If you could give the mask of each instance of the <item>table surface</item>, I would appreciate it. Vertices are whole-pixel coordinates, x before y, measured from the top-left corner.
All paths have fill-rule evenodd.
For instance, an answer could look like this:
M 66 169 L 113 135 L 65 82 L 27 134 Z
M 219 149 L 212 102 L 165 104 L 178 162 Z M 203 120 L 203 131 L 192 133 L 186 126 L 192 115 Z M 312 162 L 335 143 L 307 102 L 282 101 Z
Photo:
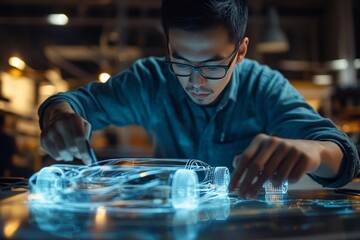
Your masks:
M 179 239 L 333 239 L 360 239 L 360 196 L 336 193 L 332 190 L 322 189 L 324 190 L 290 190 L 286 196 L 271 196 L 261 195 L 256 199 L 241 199 L 233 197 L 218 199 L 207 205 L 191 211 L 180 210 L 170 212 L 145 214 L 137 212 L 107 212 L 105 208 L 98 208 L 89 212 L 71 211 L 42 204 L 33 204 L 28 201 L 27 191 L 0 191 L 0 238 L 27 239 Z

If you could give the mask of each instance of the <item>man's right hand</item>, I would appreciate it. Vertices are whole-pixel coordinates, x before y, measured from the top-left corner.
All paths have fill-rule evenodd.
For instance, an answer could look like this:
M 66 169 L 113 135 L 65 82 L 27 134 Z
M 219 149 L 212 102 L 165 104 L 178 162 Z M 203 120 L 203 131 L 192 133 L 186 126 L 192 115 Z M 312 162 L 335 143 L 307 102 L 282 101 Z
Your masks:
M 91 127 L 90 123 L 75 113 L 69 104 L 65 102 L 58 103 L 55 103 L 47 107 L 43 116 L 43 128 L 41 134 L 41 145 L 47 153 L 57 161 L 72 161 L 75 157 L 82 160 L 87 165 L 91 164 L 91 159 L 86 142 L 90 138 Z

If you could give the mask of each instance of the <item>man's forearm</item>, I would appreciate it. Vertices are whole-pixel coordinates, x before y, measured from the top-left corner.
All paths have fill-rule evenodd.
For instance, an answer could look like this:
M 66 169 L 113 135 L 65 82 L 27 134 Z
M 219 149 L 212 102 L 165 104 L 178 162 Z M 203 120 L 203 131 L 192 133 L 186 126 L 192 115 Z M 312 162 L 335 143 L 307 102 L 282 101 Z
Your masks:
M 316 143 L 318 143 L 322 149 L 320 154 L 321 160 L 320 166 L 316 169 L 313 173 L 319 177 L 324 178 L 333 178 L 337 175 L 343 160 L 343 153 L 340 148 L 336 143 L 328 141 L 326 142 L 322 142 L 320 141 Z

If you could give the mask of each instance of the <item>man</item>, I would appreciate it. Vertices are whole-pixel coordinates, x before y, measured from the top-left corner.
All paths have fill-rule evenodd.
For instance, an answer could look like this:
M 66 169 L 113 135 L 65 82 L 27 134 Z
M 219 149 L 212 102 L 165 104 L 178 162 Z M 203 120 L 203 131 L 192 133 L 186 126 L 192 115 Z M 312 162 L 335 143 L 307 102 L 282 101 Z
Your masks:
M 153 138 L 155 143 L 155 157 L 180 158 L 195 158 L 205 161 L 214 166 L 228 166 L 233 171 L 229 191 L 238 187 L 240 196 L 255 197 L 265 181 L 269 179 L 278 184 L 284 180 L 297 181 L 305 172 L 321 184 L 328 187 L 337 187 L 345 185 L 359 172 L 359 159 L 354 146 L 344 134 L 338 131 L 332 122 L 318 115 L 280 73 L 245 58 L 249 42 L 245 34 L 248 13 L 246 0 L 164 0 L 162 6 L 162 22 L 167 42 L 167 54 L 165 60 L 161 58 L 150 58 L 139 60 L 130 68 L 111 78 L 106 84 L 92 83 L 82 88 L 53 96 L 43 103 L 39 110 L 40 124 L 42 129 L 41 142 L 45 150 L 57 160 L 71 161 L 75 157 L 80 158 L 87 164 L 91 161 L 86 149 L 85 140 L 89 138 L 90 131 L 100 129 L 110 125 L 123 126 L 134 124 L 143 126 Z

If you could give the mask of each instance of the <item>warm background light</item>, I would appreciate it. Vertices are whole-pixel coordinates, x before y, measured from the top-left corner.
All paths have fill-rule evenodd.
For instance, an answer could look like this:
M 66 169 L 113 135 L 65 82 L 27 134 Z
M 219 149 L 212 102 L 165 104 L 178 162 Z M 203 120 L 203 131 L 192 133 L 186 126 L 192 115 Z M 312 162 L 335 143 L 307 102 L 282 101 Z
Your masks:
M 67 16 L 64 14 L 50 14 L 48 17 L 48 21 L 50 24 L 57 25 L 65 25 L 67 24 L 69 20 Z
M 4 236 L 9 239 L 12 238 L 15 233 L 18 229 L 21 223 L 21 221 L 17 219 L 13 219 L 15 220 L 10 220 L 5 223 L 3 231 Z
M 107 82 L 110 77 L 110 74 L 103 72 L 104 73 L 100 73 L 98 77 L 99 81 L 103 83 Z
M 23 70 L 25 69 L 26 65 L 24 61 L 18 57 L 12 56 L 14 57 L 10 57 L 8 62 L 10 66 L 14 67 L 18 69 Z

